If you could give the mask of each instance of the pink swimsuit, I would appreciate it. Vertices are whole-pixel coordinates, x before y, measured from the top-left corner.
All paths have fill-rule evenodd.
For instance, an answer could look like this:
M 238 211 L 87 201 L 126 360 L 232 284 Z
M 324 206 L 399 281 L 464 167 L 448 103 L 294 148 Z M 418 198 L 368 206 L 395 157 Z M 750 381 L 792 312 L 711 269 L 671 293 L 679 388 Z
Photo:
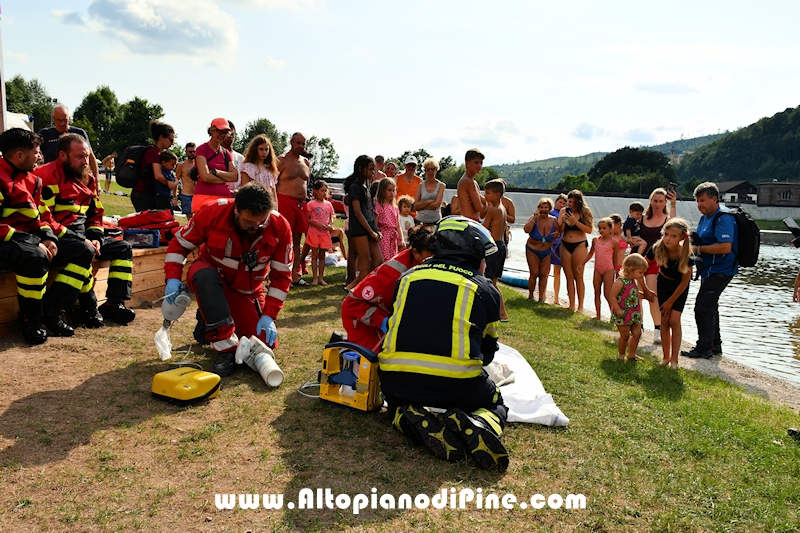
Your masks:
M 613 240 L 610 240 L 604 243 L 599 237 L 593 242 L 595 250 L 594 255 L 595 263 L 594 270 L 602 276 L 609 270 L 614 270 L 614 260 L 613 256 L 614 252 L 613 247 Z

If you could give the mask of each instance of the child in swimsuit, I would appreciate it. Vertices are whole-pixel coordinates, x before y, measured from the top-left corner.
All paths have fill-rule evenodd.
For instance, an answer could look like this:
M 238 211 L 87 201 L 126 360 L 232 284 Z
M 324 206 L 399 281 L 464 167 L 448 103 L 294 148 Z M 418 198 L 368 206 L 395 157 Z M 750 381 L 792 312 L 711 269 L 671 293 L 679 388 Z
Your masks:
M 626 359 L 626 346 L 627 348 L 627 359 L 634 361 L 642 359 L 636 353 L 642 330 L 642 321 L 641 302 L 637 283 L 643 283 L 644 274 L 648 267 L 648 261 L 640 254 L 632 253 L 624 260 L 620 277 L 612 285 L 609 296 L 609 302 L 612 307 L 611 323 L 617 327 L 620 335 L 618 342 L 618 359 L 622 360 Z
M 611 236 L 618 241 L 619 247 L 616 256 L 616 270 L 618 274 L 621 269 L 622 263 L 626 254 L 626 250 L 628 249 L 629 245 L 622 235 L 622 222 L 621 215 L 617 214 L 608 215 L 613 222 Z
M 615 278 L 619 245 L 618 241 L 611 236 L 613 221 L 609 216 L 598 221 L 598 230 L 601 235 L 593 240 L 590 251 L 585 260 L 584 265 L 594 256 L 595 264 L 593 282 L 595 295 L 596 319 L 601 319 L 601 288 L 605 287 L 602 294 L 607 294 Z

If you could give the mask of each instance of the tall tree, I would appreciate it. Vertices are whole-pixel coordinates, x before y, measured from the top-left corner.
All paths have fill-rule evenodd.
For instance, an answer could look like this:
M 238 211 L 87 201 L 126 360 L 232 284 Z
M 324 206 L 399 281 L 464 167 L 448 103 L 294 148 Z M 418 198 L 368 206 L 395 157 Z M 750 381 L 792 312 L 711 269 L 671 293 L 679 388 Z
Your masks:
M 591 181 L 596 182 L 610 172 L 616 172 L 625 175 L 643 175 L 655 172 L 660 173 L 665 181 L 675 181 L 676 177 L 673 169 L 669 163 L 669 159 L 662 153 L 650 150 L 628 147 L 624 147 L 605 156 L 592 167 L 587 174 Z
M 314 156 L 310 159 L 311 169 L 311 174 L 317 179 L 325 180 L 334 175 L 339 170 L 339 157 L 330 139 L 328 138 L 319 138 L 312 136 L 306 141 L 306 150 Z
M 238 132 L 233 146 L 235 150 L 241 153 L 245 153 L 247 147 L 252 138 L 259 134 L 266 134 L 272 143 L 275 154 L 278 155 L 285 153 L 289 142 L 289 137 L 287 133 L 278 129 L 272 122 L 265 118 L 259 118 L 254 121 L 248 123 L 243 131 Z
M 149 125 L 150 121 L 160 119 L 164 114 L 162 106 L 158 104 L 151 104 L 145 99 L 136 97 L 130 101 L 120 106 L 120 110 L 117 117 L 110 125 L 111 136 L 107 150 L 111 152 L 116 151 L 121 154 L 126 146 L 152 143 Z
M 111 125 L 116 119 L 120 111 L 120 105 L 116 95 L 108 86 L 104 85 L 87 94 L 81 103 L 74 111 L 74 120 L 86 119 L 91 125 L 96 137 L 91 139 L 95 153 L 101 157 L 111 152 L 110 146 L 111 138 Z
M 34 117 L 34 128 L 37 130 L 51 126 L 52 107 L 56 102 L 49 94 L 43 85 L 35 78 L 27 81 L 20 75 L 16 75 L 5 83 L 7 106 L 8 111 L 26 114 Z

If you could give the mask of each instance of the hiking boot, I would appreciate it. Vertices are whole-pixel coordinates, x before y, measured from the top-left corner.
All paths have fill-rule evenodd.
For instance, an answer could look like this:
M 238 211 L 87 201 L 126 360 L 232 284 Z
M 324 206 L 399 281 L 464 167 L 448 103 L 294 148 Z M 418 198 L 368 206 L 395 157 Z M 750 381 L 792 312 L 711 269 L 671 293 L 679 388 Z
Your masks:
M 212 368 L 212 372 L 222 377 L 226 377 L 231 375 L 236 371 L 235 352 L 231 350 L 231 352 L 220 352 L 216 361 Z
M 104 326 L 104 321 L 102 316 L 98 310 L 95 307 L 94 309 L 84 310 L 83 315 L 82 327 L 89 329 L 95 329 L 100 328 Z
M 29 318 L 23 315 L 21 315 L 23 337 L 28 344 L 35 345 L 40 345 L 47 341 L 47 332 L 39 319 Z
M 42 323 L 53 336 L 62 337 L 70 337 L 74 335 L 74 330 L 72 327 L 65 323 L 59 310 L 58 314 L 46 313 L 45 314 L 42 319 Z
M 441 459 L 451 462 L 457 462 L 466 458 L 465 442 L 444 425 L 435 414 L 423 407 L 414 405 L 409 405 L 401 408 L 403 417 L 407 419 L 412 430 L 422 443 L 435 455 Z M 394 423 L 402 432 L 402 424 Z
M 205 338 L 205 331 L 206 329 L 203 320 L 198 310 L 197 315 L 197 322 L 193 332 L 193 337 L 197 343 L 201 346 L 206 346 L 210 345 L 210 341 Z
M 507 451 L 501 442 L 502 428 L 497 416 L 485 409 L 479 409 L 470 415 L 457 408 L 452 408 L 445 413 L 444 420 L 446 425 L 466 442 L 467 450 L 475 462 L 483 469 L 505 471 L 508 467 L 509 463 Z
M 661 333 L 660 329 L 655 329 L 654 332 L 654 338 L 653 343 L 656 344 L 660 344 L 662 343 L 661 338 Z
M 708 359 L 712 359 L 712 353 L 710 350 L 706 352 L 701 352 L 696 349 L 698 348 L 694 348 L 689 351 L 682 350 L 680 353 L 681 356 L 697 359 L 697 358 Z
M 135 319 L 135 311 L 126 307 L 122 302 L 114 303 L 106 302 L 97 309 L 105 320 L 110 320 L 122 325 L 126 325 Z

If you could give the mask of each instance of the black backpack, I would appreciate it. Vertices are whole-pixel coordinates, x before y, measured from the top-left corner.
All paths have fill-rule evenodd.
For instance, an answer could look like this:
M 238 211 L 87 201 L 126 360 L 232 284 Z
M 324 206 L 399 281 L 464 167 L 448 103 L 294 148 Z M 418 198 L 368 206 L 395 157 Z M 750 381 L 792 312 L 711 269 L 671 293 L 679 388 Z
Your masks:
M 712 222 L 712 228 L 714 228 L 719 217 L 724 214 L 731 214 L 734 218 L 738 232 L 738 252 L 736 256 L 739 265 L 743 267 L 752 267 L 756 265 L 758 259 L 760 247 L 760 229 L 751 216 L 745 211 L 739 207 L 734 207 L 727 211 L 720 210 L 715 216 Z
M 116 181 L 121 186 L 127 188 L 133 188 L 142 176 L 143 170 L 141 167 L 144 154 L 150 146 L 146 145 L 134 145 L 125 148 L 121 155 L 115 168 Z

